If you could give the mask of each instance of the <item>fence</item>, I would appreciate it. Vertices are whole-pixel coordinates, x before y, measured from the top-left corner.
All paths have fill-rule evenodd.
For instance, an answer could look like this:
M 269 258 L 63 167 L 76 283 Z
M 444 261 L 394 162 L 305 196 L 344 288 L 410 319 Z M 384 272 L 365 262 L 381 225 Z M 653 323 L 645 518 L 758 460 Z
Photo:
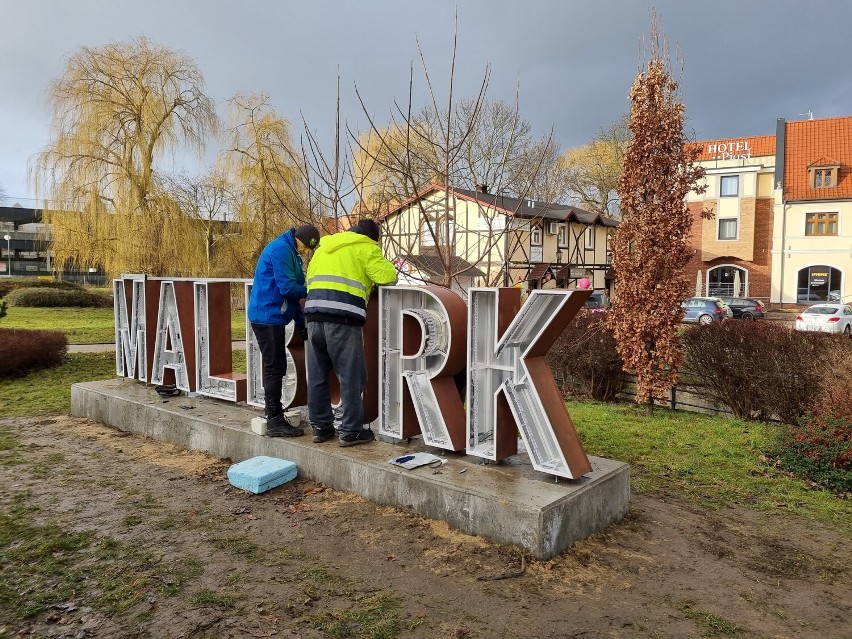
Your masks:
M 654 406 L 674 410 L 680 410 L 697 413 L 733 417 L 733 413 L 726 407 L 714 401 L 709 400 L 698 392 L 679 386 L 674 386 L 666 397 L 654 397 Z M 634 402 L 636 395 L 636 375 L 624 372 L 620 378 L 623 388 L 616 393 L 616 399 L 625 401 Z M 571 380 L 562 378 L 555 373 L 556 380 L 561 388 L 575 388 L 579 386 Z M 769 421 L 779 421 L 774 418 Z

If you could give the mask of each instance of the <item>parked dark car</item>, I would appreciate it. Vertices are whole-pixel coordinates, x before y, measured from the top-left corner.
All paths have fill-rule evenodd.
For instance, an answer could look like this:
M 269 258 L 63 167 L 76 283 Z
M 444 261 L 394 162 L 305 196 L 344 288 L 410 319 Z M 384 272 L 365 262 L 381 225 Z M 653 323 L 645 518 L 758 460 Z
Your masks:
M 765 317 L 765 306 L 761 301 L 753 298 L 729 297 L 721 297 L 722 301 L 726 303 L 730 308 L 735 319 L 752 320 L 761 319 Z
M 584 309 L 596 312 L 609 310 L 610 305 L 610 301 L 605 291 L 593 291 L 593 292 L 584 305 Z
M 715 321 L 720 321 L 731 318 L 733 314 L 730 308 L 720 298 L 702 297 L 694 297 L 688 299 L 681 303 L 681 306 L 684 310 L 684 316 L 681 322 L 690 323 L 698 323 L 704 325 L 708 325 Z

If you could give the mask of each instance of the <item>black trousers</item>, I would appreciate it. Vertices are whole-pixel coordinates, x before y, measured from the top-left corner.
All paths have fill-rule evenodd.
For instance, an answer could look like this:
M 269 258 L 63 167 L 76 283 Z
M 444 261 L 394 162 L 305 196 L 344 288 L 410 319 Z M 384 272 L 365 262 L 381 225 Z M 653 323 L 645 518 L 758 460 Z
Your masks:
M 251 323 L 262 357 L 262 381 L 264 389 L 264 401 L 267 420 L 283 414 L 283 408 L 281 400 L 283 381 L 287 369 L 285 325 L 274 325 Z

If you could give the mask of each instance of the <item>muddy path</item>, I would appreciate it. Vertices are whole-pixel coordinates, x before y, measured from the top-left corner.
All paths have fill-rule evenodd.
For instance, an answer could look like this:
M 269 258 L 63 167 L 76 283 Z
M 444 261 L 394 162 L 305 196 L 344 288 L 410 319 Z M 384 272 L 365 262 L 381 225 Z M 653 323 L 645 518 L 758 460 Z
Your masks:
M 625 520 L 549 561 L 532 561 L 516 548 L 495 545 L 403 511 L 382 506 L 300 479 L 256 497 L 228 486 L 225 473 L 229 462 L 134 436 L 82 419 L 59 416 L 0 423 L 0 513 L 21 538 L 43 535 L 79 541 L 79 547 L 24 554 L 22 544 L 7 535 L 7 557 L 0 559 L 5 584 L 0 592 L 0 637 L 437 637 L 460 638 L 525 637 L 852 637 L 852 552 L 845 532 L 786 515 L 732 508 L 713 512 L 674 498 L 634 496 L 631 513 Z M 19 616 L 38 601 L 41 609 L 29 619 Z

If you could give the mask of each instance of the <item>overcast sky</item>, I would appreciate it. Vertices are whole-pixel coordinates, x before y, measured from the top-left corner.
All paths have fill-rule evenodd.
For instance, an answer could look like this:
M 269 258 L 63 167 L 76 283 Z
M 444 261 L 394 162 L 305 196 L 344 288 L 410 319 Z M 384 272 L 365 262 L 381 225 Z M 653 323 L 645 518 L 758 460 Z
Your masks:
M 206 80 L 206 89 L 225 116 L 225 101 L 236 92 L 266 92 L 281 115 L 297 122 L 302 112 L 312 128 L 331 143 L 338 68 L 341 76 L 343 117 L 355 128 L 364 120 L 352 89 L 356 84 L 376 119 L 385 123 L 394 98 L 407 100 L 409 68 L 414 63 L 418 107 L 424 100 L 417 41 L 421 44 L 434 84 L 443 91 L 449 81 L 454 15 L 458 11 L 459 44 L 456 65 L 456 96 L 473 97 L 488 64 L 491 68 L 490 98 L 513 102 L 519 84 L 521 111 L 539 137 L 553 129 L 562 148 L 582 144 L 628 109 L 627 93 L 638 69 L 642 37 L 649 32 L 649 9 L 655 6 L 674 58 L 683 57 L 682 95 L 687 106 L 688 126 L 697 139 L 773 134 L 777 118 L 802 119 L 809 110 L 818 118 L 852 114 L 852 70 L 848 30 L 852 20 L 851 0 L 823 0 L 818 4 L 789 0 L 658 0 L 652 4 L 639 0 L 432 0 L 423 3 L 400 0 L 298 1 L 280 0 L 0 0 L 0 182 L 11 203 L 33 196 L 27 181 L 27 164 L 50 141 L 50 119 L 45 91 L 50 81 L 61 75 L 66 58 L 80 46 L 97 46 L 142 36 L 193 56 Z

